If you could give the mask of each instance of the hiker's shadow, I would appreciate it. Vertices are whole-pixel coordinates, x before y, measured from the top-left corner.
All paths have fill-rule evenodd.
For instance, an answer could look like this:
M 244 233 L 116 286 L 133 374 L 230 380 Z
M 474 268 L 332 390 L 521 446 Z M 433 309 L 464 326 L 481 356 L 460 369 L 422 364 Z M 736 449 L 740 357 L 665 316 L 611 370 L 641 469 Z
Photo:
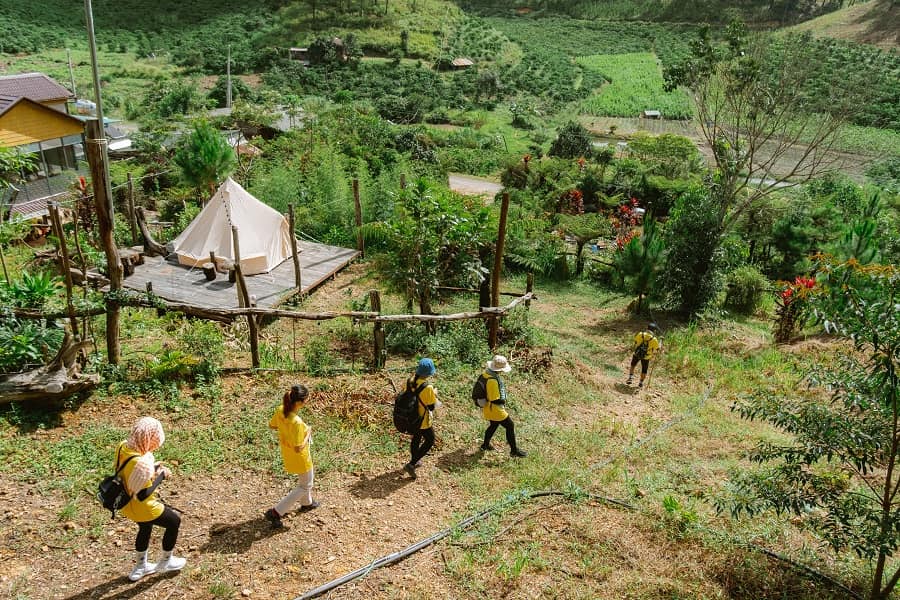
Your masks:
M 468 469 L 477 464 L 484 453 L 480 451 L 469 453 L 462 449 L 458 449 L 451 452 L 440 455 L 437 460 L 437 467 L 443 471 L 450 473 L 459 472 Z
M 622 394 L 629 395 L 636 395 L 639 390 L 626 384 L 622 383 L 615 383 L 614 387 L 616 391 Z
M 399 469 L 383 473 L 374 477 L 368 477 L 363 473 L 357 481 L 350 486 L 350 493 L 357 498 L 361 498 L 384 499 L 403 487 L 411 483 L 413 480 L 405 474 L 403 470 Z
M 262 516 L 239 523 L 231 524 L 216 523 L 210 526 L 208 542 L 200 548 L 200 553 L 233 553 L 242 554 L 249 550 L 254 543 L 281 533 L 288 530 L 284 528 L 276 529 Z
M 165 580 L 170 579 L 178 575 L 181 571 L 170 571 L 160 574 L 153 574 L 146 576 L 137 582 L 133 582 L 124 576 L 105 582 L 87 590 L 80 591 L 66 598 L 65 600 L 124 600 L 135 597 L 148 590 L 158 583 Z

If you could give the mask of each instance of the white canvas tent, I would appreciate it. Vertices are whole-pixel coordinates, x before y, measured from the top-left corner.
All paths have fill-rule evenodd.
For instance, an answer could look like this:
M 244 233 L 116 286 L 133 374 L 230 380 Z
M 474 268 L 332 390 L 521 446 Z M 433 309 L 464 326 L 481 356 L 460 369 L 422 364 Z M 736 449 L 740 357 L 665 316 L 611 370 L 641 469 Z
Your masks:
M 220 187 L 208 203 L 191 223 L 173 242 L 174 250 L 180 264 L 194 266 L 209 262 L 210 252 L 214 252 L 218 263 L 221 259 L 234 260 L 232 225 L 237 226 L 242 268 L 245 275 L 250 275 L 269 272 L 285 260 L 291 257 L 291 234 L 288 221 L 284 216 L 251 195 L 229 177 Z

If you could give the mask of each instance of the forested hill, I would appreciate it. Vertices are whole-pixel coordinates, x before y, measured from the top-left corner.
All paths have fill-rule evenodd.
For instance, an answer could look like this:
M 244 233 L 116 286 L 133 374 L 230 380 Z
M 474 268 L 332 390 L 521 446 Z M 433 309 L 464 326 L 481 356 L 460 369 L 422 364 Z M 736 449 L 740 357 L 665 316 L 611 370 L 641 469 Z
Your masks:
M 737 18 L 748 22 L 785 25 L 800 22 L 841 8 L 845 5 L 856 4 L 859 0 L 618 0 L 523 0 L 513 3 L 496 0 L 461 0 L 460 5 L 466 10 L 487 15 L 500 15 L 545 12 L 585 19 L 641 20 L 671 22 L 700 22 L 721 23 Z

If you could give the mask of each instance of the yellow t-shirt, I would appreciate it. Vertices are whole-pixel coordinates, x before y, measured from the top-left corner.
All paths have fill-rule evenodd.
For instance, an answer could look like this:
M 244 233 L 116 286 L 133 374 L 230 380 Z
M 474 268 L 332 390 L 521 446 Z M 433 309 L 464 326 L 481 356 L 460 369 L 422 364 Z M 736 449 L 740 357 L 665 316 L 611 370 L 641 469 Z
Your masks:
M 486 379 L 486 396 L 488 401 L 483 408 L 483 418 L 490 421 L 503 421 L 508 417 L 508 413 L 505 409 L 503 404 L 498 404 L 495 401 L 506 395 L 501 392 L 501 387 L 499 379 L 485 371 L 483 375 Z
M 435 391 L 432 385 L 428 384 L 422 390 L 419 395 L 420 402 L 417 404 L 419 416 L 423 417 L 420 429 L 427 429 L 432 427 L 432 412 L 425 407 L 435 406 L 437 400 Z M 412 386 L 413 390 L 417 389 L 428 377 L 416 377 L 413 381 Z
M 140 490 L 131 490 L 126 490 L 132 494 L 132 499 L 119 512 L 130 520 L 140 523 L 154 520 L 164 512 L 165 506 L 157 497 L 155 492 L 142 501 L 137 498 L 137 494 Z M 119 475 L 126 485 L 135 465 L 141 454 L 127 446 L 126 442 L 122 442 L 117 449 L 117 462 L 114 469 L 119 468 L 130 457 L 135 457 L 122 470 Z M 152 476 L 141 489 L 151 486 L 156 476 Z
M 660 347 L 660 343 L 656 337 L 649 331 L 644 331 L 637 333 L 634 337 L 634 351 L 646 340 L 648 345 L 647 352 L 644 358 L 648 360 L 653 360 L 655 353 Z
M 309 428 L 295 412 L 284 415 L 282 406 L 277 406 L 269 423 L 269 427 L 278 430 L 280 447 L 285 471 L 292 474 L 304 474 L 313 469 L 310 452 Z M 294 449 L 298 446 L 302 446 L 299 452 Z

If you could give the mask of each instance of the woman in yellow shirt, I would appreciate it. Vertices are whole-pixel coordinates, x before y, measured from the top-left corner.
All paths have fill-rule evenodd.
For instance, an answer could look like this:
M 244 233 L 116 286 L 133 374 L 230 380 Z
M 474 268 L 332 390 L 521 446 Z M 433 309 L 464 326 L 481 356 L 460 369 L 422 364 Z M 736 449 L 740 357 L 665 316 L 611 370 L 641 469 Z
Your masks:
M 299 511 L 304 512 L 317 508 L 320 504 L 312 498 L 314 478 L 314 470 L 310 455 L 311 428 L 305 424 L 298 414 L 299 409 L 303 407 L 308 397 L 308 389 L 302 385 L 294 385 L 289 392 L 285 393 L 282 404 L 276 408 L 269 424 L 270 428 L 278 431 L 279 443 L 285 471 L 298 476 L 298 485 L 274 507 L 265 512 L 265 516 L 275 528 L 283 527 L 282 517 L 298 502 L 302 503 Z
M 481 451 L 491 451 L 495 449 L 491 444 L 491 440 L 497 428 L 502 425 L 505 429 L 507 441 L 510 447 L 510 456 L 520 458 L 528 455 L 517 446 L 514 424 L 504 406 L 506 399 L 506 388 L 499 374 L 510 372 L 512 367 L 503 355 L 495 355 L 492 360 L 487 361 L 485 372 L 480 376 L 484 381 L 486 399 L 483 408 L 483 416 L 489 423 L 484 435 L 484 440 L 481 447 Z
M 416 433 L 412 436 L 410 448 L 410 462 L 405 465 L 404 469 L 412 479 L 417 479 L 416 468 L 421 466 L 421 461 L 432 447 L 435 440 L 435 436 L 433 428 L 433 412 L 440 404 L 437 399 L 435 388 L 429 383 L 425 384 L 429 378 L 435 374 L 436 370 L 433 360 L 429 358 L 422 358 L 418 363 L 415 374 L 411 381 L 412 388 L 417 389 L 425 383 L 418 395 L 418 413 L 422 420 L 419 428 Z
M 119 512 L 139 525 L 135 543 L 136 563 L 128 578 L 134 582 L 148 574 L 182 569 L 187 560 L 173 555 L 181 520 L 177 512 L 163 504 L 157 497 L 155 491 L 162 481 L 172 475 L 169 469 L 156 462 L 153 452 L 163 445 L 165 437 L 161 423 L 153 417 L 142 417 L 135 423 L 128 438 L 117 447 L 115 469 L 122 467 L 120 475 L 132 500 Z M 164 528 L 162 544 L 163 553 L 160 562 L 148 563 L 148 548 L 153 525 Z

